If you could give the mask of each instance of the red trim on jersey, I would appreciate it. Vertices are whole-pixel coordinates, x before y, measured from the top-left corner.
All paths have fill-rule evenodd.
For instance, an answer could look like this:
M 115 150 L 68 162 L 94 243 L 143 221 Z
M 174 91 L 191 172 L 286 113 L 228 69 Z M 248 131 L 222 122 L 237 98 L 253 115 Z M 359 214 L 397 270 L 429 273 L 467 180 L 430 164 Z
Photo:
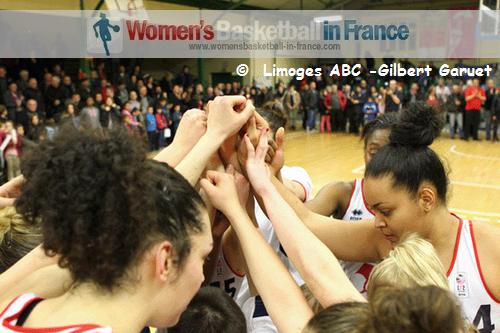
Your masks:
M 474 251 L 475 258 L 476 260 L 477 266 L 481 279 L 483 285 L 485 289 L 488 294 L 496 303 L 500 303 L 500 300 L 496 299 L 492 292 L 489 290 L 484 278 L 482 271 L 480 262 L 477 250 L 477 248 L 474 234 L 472 221 L 469 221 L 469 223 L 471 235 Z
M 0 317 L 2 317 L 5 313 L 12 305 L 19 297 L 22 297 L 20 296 L 22 295 L 18 296 L 13 299 L 4 309 L 0 314 Z
M 243 274 L 242 276 L 241 274 L 236 272 L 231 266 L 229 262 L 226 258 L 224 251 L 224 247 L 222 247 L 222 254 L 223 258 L 226 263 L 226 264 L 232 273 L 241 278 L 242 278 L 246 275 Z
M 291 181 L 296 183 L 300 185 L 302 188 L 304 192 L 304 200 L 302 200 L 302 202 L 306 202 L 308 198 L 307 193 L 307 191 L 304 185 L 298 181 L 296 180 L 291 180 Z
M 366 202 L 366 200 L 364 194 L 364 179 L 365 178 L 361 179 L 361 191 L 363 202 L 365 206 L 366 209 L 374 216 L 375 216 L 375 213 L 371 210 Z
M 351 204 L 352 199 L 356 188 L 356 182 L 357 184 L 356 178 L 353 183 L 352 189 L 350 195 L 348 203 L 348 206 L 346 208 L 346 214 L 348 209 Z M 344 214 L 345 216 L 345 213 Z
M 54 333 L 60 331 L 67 330 L 72 328 L 79 329 L 73 333 L 84 332 L 92 329 L 103 328 L 102 326 L 90 324 L 75 325 L 63 326 L 59 327 L 39 328 L 33 328 L 11 325 L 10 322 L 17 319 L 22 312 L 33 302 L 39 300 L 44 300 L 40 297 L 34 297 L 23 304 L 22 308 L 17 312 L 5 318 L 1 324 L 0 322 L 1 327 L 5 327 L 15 332 L 30 333 Z M 4 315 L 7 310 L 12 306 L 14 302 L 18 300 L 22 295 L 15 298 L 3 311 L 0 315 L 0 317 Z
M 72 333 L 77 333 L 81 332 L 82 333 L 86 332 L 90 330 L 94 330 L 100 328 L 104 328 L 101 326 L 88 324 L 82 325 L 76 325 L 56 327 L 46 328 L 33 328 L 25 327 L 13 326 L 5 322 L 3 326 L 15 332 L 28 333 L 54 333 L 68 330 L 69 329 L 77 329 Z
M 459 220 L 459 225 L 456 238 L 454 249 L 453 257 L 447 272 L 446 276 L 449 277 L 453 268 L 454 267 L 458 251 L 461 237 L 462 230 L 463 220 L 455 214 L 454 213 L 450 213 Z

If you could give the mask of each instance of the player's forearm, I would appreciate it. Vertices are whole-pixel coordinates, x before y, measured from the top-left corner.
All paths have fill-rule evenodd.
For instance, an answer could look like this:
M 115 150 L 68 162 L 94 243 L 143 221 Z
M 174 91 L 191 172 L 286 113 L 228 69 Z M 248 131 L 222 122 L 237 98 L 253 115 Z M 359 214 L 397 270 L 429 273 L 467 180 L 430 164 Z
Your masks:
M 241 209 L 235 209 L 230 215 L 230 219 L 233 227 L 238 236 L 248 269 L 252 277 L 252 280 L 264 302 L 267 310 L 280 332 L 293 333 L 300 333 L 312 316 L 312 312 L 305 300 L 300 290 L 285 267 L 271 247 L 266 242 L 258 231 L 253 225 L 246 213 Z
M 44 267 L 55 264 L 57 261 L 56 257 L 51 258 L 46 256 L 41 246 L 38 246 L 18 261 L 6 271 L 0 275 L 0 293 L 2 300 L 7 293 L 18 285 L 20 281 L 21 281 L 37 270 Z
M 187 148 L 179 145 L 174 142 L 160 151 L 153 159 L 162 162 L 166 163 L 172 167 L 175 168 L 189 152 Z
M 205 134 L 188 154 L 182 160 L 175 168 L 183 177 L 187 179 L 192 186 L 194 186 L 205 169 L 208 162 L 212 156 L 217 150 L 222 143 L 222 138 L 213 135 Z
M 278 192 L 284 200 L 295 212 L 299 218 L 303 221 L 307 220 L 311 216 L 311 212 L 301 200 L 294 194 L 282 183 L 276 178 L 272 177 L 271 181 L 274 186 Z
M 362 297 L 355 289 L 350 282 L 342 269 L 337 259 L 324 243 L 313 234 L 303 223 L 298 217 L 293 210 L 283 199 L 273 186 L 271 186 L 260 193 L 266 206 L 270 220 L 277 235 L 286 252 L 313 293 L 323 306 L 328 306 L 332 304 L 348 300 L 356 300 L 361 301 Z

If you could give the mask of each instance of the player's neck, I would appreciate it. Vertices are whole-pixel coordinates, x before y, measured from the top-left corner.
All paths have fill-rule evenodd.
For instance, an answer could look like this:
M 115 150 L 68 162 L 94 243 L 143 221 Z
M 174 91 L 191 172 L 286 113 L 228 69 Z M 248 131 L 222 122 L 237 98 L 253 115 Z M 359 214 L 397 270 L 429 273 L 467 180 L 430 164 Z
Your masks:
M 445 270 L 448 260 L 448 255 L 453 252 L 455 246 L 457 230 L 459 226 L 456 219 L 445 206 L 442 206 L 433 211 L 428 222 L 430 227 L 425 238 L 427 238 L 433 245 L 438 255 L 442 260 Z
M 57 317 L 47 319 L 57 326 L 77 324 L 93 324 L 112 327 L 113 332 L 135 333 L 141 331 L 148 315 L 148 299 L 140 292 L 131 288 L 128 290 L 116 292 L 105 292 L 88 283 L 76 287 L 60 297 L 42 302 L 52 303 L 49 307 L 59 310 L 50 312 L 57 314 Z M 130 312 L 130 304 L 134 304 L 134 310 Z M 61 318 L 64 322 L 60 323 Z

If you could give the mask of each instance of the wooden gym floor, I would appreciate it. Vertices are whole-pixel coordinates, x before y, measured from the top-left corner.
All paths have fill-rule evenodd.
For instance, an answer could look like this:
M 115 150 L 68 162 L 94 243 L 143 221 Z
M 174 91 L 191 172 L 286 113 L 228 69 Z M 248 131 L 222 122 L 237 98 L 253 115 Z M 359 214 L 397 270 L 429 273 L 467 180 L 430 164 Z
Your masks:
M 432 147 L 441 157 L 448 169 L 450 181 L 449 206 L 450 210 L 465 218 L 481 221 L 500 223 L 500 145 L 485 140 L 478 142 L 472 141 L 450 140 L 446 132 L 433 143 Z M 286 133 L 285 142 L 285 154 L 286 164 L 290 166 L 301 166 L 307 170 L 313 181 L 313 191 L 315 195 L 322 186 L 331 181 L 350 181 L 355 178 L 363 177 L 364 166 L 363 153 L 363 145 L 359 138 L 349 134 L 308 134 L 302 131 Z

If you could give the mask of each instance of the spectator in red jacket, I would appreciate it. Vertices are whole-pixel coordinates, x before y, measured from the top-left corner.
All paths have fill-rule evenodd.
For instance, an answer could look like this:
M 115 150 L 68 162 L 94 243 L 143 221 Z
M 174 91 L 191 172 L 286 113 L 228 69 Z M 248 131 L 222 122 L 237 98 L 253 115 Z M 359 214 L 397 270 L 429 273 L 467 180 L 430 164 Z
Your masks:
M 159 149 L 160 149 L 165 146 L 165 131 L 168 127 L 168 119 L 166 114 L 164 113 L 162 108 L 158 108 L 157 107 L 155 116 L 156 118 L 156 124 L 158 132 L 158 145 Z
M 474 140 L 479 140 L 478 136 L 478 132 L 480 120 L 480 115 L 481 105 L 486 101 L 486 95 L 484 90 L 479 85 L 479 80 L 473 78 L 472 85 L 466 88 L 464 92 L 466 104 L 465 109 L 464 134 L 464 139 L 467 141 L 471 133 Z

